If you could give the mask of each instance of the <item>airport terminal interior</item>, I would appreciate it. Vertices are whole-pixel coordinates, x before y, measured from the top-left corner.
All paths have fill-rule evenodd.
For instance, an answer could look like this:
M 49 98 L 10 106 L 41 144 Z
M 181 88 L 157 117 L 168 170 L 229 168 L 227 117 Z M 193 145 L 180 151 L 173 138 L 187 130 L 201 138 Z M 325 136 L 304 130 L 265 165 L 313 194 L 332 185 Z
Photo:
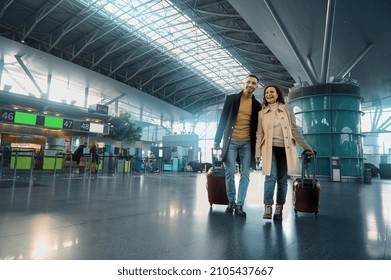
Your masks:
M 391 78 L 389 68 L 391 64 L 391 8 L 389 0 L 368 1 L 364 0 L 280 0 L 220 0 L 154 0 L 48 1 L 11 0 L 0 2 L 0 260 L 391 260 L 391 143 L 389 139 L 391 122 Z M 262 103 L 264 88 L 271 84 L 281 88 L 287 104 L 293 108 L 297 125 L 306 140 L 316 152 L 310 163 L 308 173 L 320 182 L 320 209 L 314 212 L 295 211 L 293 181 L 301 176 L 299 171 L 288 179 L 288 193 L 281 220 L 263 219 L 264 179 L 261 164 L 250 171 L 250 181 L 244 207 L 247 217 L 225 212 L 227 205 L 210 202 L 208 181 L 215 161 L 222 161 L 212 150 L 217 127 L 227 96 L 241 92 L 245 78 L 251 73 L 260 80 L 253 96 Z M 241 165 L 238 161 L 235 180 L 239 184 Z M 97 158 L 89 153 L 96 146 Z

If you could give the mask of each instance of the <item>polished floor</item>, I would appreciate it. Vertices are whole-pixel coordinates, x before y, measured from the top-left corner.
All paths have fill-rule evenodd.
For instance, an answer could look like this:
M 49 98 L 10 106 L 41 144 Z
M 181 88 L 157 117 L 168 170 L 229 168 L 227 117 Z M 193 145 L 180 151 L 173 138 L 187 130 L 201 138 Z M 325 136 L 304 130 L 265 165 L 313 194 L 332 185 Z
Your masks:
M 391 260 L 391 180 L 373 178 L 371 184 L 344 183 L 333 183 L 322 179 L 321 208 L 318 215 L 303 213 L 295 214 L 291 206 L 292 192 L 290 187 L 282 221 L 262 220 L 263 176 L 258 172 L 252 173 L 245 207 L 247 219 L 224 213 L 225 205 L 215 205 L 210 209 L 207 198 L 205 173 L 180 173 L 168 172 L 160 174 L 143 174 L 108 176 L 101 175 L 90 177 L 82 175 L 34 175 L 30 181 L 28 173 L 15 179 L 4 176 L 0 181 L 0 259 L 79 260 L 222 260 L 230 259 L 250 260 Z

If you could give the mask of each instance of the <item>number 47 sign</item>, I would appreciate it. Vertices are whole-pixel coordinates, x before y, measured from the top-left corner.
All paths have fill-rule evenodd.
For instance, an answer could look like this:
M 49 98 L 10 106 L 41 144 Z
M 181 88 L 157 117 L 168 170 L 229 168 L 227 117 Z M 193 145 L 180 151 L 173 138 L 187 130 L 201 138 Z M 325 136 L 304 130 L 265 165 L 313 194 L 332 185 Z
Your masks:
M 68 119 L 64 119 L 63 122 L 63 128 L 66 129 L 72 129 L 73 127 L 73 120 Z

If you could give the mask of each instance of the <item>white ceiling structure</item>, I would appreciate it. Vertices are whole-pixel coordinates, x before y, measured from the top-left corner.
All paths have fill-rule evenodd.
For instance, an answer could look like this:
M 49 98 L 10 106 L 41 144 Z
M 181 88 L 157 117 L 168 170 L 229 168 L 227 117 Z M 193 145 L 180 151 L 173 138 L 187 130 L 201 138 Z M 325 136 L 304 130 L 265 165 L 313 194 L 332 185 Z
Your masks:
M 220 0 L 182 0 L 162 1 L 156 0 L 134 1 L 72 0 L 7 0 L 0 3 L 0 34 L 7 43 L 1 44 L 0 51 L 6 68 L 5 54 L 13 57 L 20 70 L 45 75 L 56 73 L 66 79 L 71 78 L 83 87 L 90 87 L 102 92 L 102 103 L 109 103 L 117 99 L 126 104 L 133 104 L 135 99 L 145 100 L 138 110 L 148 112 L 148 104 L 153 103 L 163 110 L 181 112 L 173 116 L 156 113 L 163 120 L 177 121 L 206 113 L 211 106 L 221 105 L 226 95 L 240 90 L 243 76 L 246 72 L 257 74 L 262 86 L 271 83 L 281 86 L 286 94 L 295 83 L 312 85 L 342 78 L 359 84 L 364 102 L 363 107 L 389 106 L 391 99 L 391 0 L 385 0 Z M 196 42 L 205 34 L 215 43 L 203 42 L 180 54 L 175 51 L 184 44 L 180 39 Z M 189 29 L 195 26 L 201 29 L 186 33 L 186 29 L 173 28 L 186 23 L 173 24 L 178 15 L 188 18 Z M 37 50 L 15 60 L 18 50 L 24 46 Z M 116 21 L 126 13 L 133 29 Z M 154 35 L 149 38 L 138 31 L 147 27 L 153 27 Z M 228 54 L 241 68 L 222 59 L 223 54 Z M 221 52 L 208 51 L 204 44 L 216 45 Z M 50 60 L 44 65 L 41 57 L 54 56 L 56 63 Z M 66 65 L 78 65 L 68 73 L 59 60 Z M 151 12 L 144 20 L 152 20 L 143 27 L 141 15 Z M 213 61 L 191 65 L 188 61 L 203 62 L 207 58 Z M 5 47 L 12 44 L 8 41 L 14 41 L 18 48 Z M 156 46 L 156 41 L 165 39 L 165 43 Z M 101 79 L 91 73 L 98 73 L 106 78 Z M 218 61 L 223 61 L 222 66 L 212 64 Z M 158 103 L 170 104 L 166 109 Z M 108 17 L 107 11 L 115 11 L 112 15 Z M 180 36 L 173 36 L 176 31 Z M 152 106 L 151 111 L 157 110 Z
M 267 0 L 262 1 L 254 0 L 241 1 L 237 0 L 229 0 L 230 3 L 246 21 L 253 30 L 276 56 L 296 82 L 302 81 L 311 84 L 330 82 L 331 77 L 338 78 L 348 77 L 357 81 L 360 86 L 361 94 L 366 101 L 372 101 L 372 98 L 380 97 L 385 105 L 389 104 L 391 100 L 391 0 L 329 0 L 314 0 L 310 1 L 302 0 L 281 0 L 277 1 Z

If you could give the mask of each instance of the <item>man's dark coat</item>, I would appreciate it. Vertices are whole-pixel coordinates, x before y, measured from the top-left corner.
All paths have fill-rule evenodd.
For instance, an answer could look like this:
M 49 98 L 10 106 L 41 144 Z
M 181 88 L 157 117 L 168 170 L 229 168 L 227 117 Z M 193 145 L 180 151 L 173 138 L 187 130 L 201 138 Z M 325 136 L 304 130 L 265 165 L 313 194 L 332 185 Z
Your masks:
M 242 90 L 239 94 L 228 95 L 225 101 L 216 133 L 215 138 L 215 143 L 219 144 L 223 138 L 222 155 L 222 159 L 224 163 L 227 157 L 229 144 L 230 142 L 234 126 L 239 111 L 240 101 L 243 92 Z M 260 103 L 256 99 L 254 95 L 252 97 L 252 110 L 250 124 L 251 153 L 251 166 L 254 170 L 256 167 L 255 154 L 256 132 L 258 124 L 258 113 L 262 108 Z

